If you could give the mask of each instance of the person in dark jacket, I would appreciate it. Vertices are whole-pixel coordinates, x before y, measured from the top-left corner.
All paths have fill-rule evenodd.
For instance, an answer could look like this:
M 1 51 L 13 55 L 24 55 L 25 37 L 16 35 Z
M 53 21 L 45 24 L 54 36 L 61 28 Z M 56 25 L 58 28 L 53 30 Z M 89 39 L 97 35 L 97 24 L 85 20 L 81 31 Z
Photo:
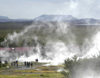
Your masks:
M 38 59 L 34 60 L 37 62 L 38 62 Z

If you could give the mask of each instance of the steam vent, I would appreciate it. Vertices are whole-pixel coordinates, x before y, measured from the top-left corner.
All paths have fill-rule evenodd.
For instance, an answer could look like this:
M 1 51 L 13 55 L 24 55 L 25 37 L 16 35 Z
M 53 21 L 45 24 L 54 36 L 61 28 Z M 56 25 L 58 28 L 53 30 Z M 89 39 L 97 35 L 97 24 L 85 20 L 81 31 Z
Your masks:
M 100 1 L 94 0 L 0 0 L 0 78 L 100 78 L 100 26 Z

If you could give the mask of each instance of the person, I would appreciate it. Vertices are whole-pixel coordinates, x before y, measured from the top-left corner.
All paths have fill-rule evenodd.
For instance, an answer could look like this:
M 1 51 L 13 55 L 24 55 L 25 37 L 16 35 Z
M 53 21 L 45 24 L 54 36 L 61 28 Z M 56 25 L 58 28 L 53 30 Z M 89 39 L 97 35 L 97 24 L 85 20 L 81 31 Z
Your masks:
M 27 62 L 25 60 L 24 65 L 25 66 L 27 66 Z
M 0 59 L 0 68 L 2 65 L 2 61 Z
M 13 66 L 13 62 L 11 62 L 11 66 Z
M 2 57 L 0 57 L 0 68 L 2 65 Z
M 9 64 L 8 63 L 8 61 L 5 61 L 5 65 Z
M 27 62 L 27 67 L 29 67 L 29 62 Z
M 30 62 L 27 63 L 29 64 L 28 67 L 30 67 Z
M 18 68 L 18 61 L 16 61 L 15 64 Z
M 38 62 L 38 59 L 34 60 L 37 62 Z
M 30 65 L 31 65 L 32 68 L 33 64 L 32 61 Z

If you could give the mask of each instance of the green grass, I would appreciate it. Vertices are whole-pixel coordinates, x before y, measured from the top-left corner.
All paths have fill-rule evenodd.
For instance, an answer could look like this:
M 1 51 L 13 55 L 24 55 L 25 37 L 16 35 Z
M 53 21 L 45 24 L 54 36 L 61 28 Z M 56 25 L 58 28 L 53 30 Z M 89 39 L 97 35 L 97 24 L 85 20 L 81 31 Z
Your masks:
M 61 74 L 60 72 L 58 72 L 53 69 L 52 69 L 52 67 L 54 68 L 53 66 L 48 66 L 48 67 L 46 66 L 37 67 L 37 69 L 40 69 L 40 70 L 36 70 L 36 69 L 25 69 L 25 70 L 19 70 L 19 69 L 2 69 L 0 70 L 0 78 L 64 78 L 64 75 Z M 52 70 L 49 70 L 51 68 Z M 45 69 L 48 69 L 48 70 L 45 70 Z M 55 68 L 57 67 L 55 66 Z M 58 66 L 57 66 L 58 67 Z M 42 70 L 41 70 L 42 69 Z
M 41 62 L 37 63 L 35 61 L 33 67 L 35 68 L 23 69 L 19 69 L 15 67 L 11 67 L 9 64 L 10 68 L 5 68 L 7 67 L 3 68 L 5 67 L 1 68 L 0 69 L 0 78 L 64 78 L 64 76 L 61 72 L 57 72 L 58 68 L 63 68 L 63 65 L 59 65 L 55 66 L 52 65 L 48 66 L 43 66 L 44 64 L 48 64 L 46 63 L 39 63 Z M 23 65 L 24 67 L 23 63 L 20 63 L 22 67 Z
M 59 73 L 42 73 L 38 74 L 22 74 L 18 75 L 20 74 L 16 75 L 18 74 L 14 75 L 16 74 L 12 75 L 0 75 L 0 78 L 63 78 L 63 75 Z

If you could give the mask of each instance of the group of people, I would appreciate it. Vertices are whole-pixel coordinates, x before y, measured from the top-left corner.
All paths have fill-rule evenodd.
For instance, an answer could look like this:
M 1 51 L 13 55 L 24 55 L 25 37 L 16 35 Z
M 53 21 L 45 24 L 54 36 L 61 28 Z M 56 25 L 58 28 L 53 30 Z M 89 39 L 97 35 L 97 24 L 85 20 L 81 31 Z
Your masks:
M 25 67 L 32 67 L 33 66 L 33 62 L 29 62 L 25 61 L 24 64 Z M 35 62 L 38 62 L 38 59 L 35 59 Z
M 28 67 L 32 67 L 33 65 L 33 63 L 31 62 L 24 62 L 24 66 Z
M 11 62 L 11 66 L 18 67 L 18 61 L 13 61 L 15 62 Z
M 0 59 L 0 67 L 6 67 L 8 65 L 8 61 L 1 61 Z
M 23 62 L 25 67 L 32 67 L 33 66 L 33 62 L 30 62 L 26 61 L 24 62 Z M 12 63 L 11 61 L 11 66 L 14 67 L 18 67 L 19 66 L 19 62 L 17 61 L 13 61 Z M 35 59 L 35 62 L 38 62 L 38 59 Z M 7 63 L 6 61 L 5 63 Z

